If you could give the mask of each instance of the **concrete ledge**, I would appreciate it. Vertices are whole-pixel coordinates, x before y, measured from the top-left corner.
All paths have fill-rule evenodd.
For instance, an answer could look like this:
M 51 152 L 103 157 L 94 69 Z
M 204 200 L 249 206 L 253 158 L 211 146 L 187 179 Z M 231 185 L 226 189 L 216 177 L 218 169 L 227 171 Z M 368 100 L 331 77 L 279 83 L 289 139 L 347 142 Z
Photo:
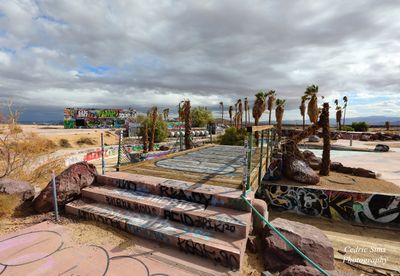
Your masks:
M 84 198 L 89 198 L 99 202 L 118 207 L 123 209 L 145 214 L 159 217 L 181 223 L 187 226 L 194 227 L 209 231 L 212 231 L 238 237 L 247 237 L 249 226 L 251 222 L 251 213 L 243 211 L 212 206 L 204 207 L 204 205 L 145 193 L 125 190 L 108 186 L 102 187 L 89 187 L 82 190 L 82 194 Z
M 66 212 L 90 220 L 96 220 L 136 235 L 155 240 L 159 242 L 173 246 L 186 253 L 203 258 L 210 259 L 216 264 L 235 269 L 239 268 L 242 262 L 247 239 L 234 239 L 222 234 L 213 233 L 190 227 L 185 226 L 180 224 L 142 214 L 137 214 L 114 207 L 98 203 L 86 203 L 83 201 L 75 201 L 66 205 Z
M 195 183 L 150 176 L 120 172 L 111 172 L 104 175 L 99 175 L 95 178 L 98 185 L 108 185 L 127 190 L 138 191 L 171 198 L 202 204 L 207 208 L 209 206 L 214 206 L 246 211 L 250 211 L 250 208 L 241 198 L 242 191 L 238 189 L 233 188 Z M 254 192 L 250 192 L 247 197 L 250 202 L 254 197 Z

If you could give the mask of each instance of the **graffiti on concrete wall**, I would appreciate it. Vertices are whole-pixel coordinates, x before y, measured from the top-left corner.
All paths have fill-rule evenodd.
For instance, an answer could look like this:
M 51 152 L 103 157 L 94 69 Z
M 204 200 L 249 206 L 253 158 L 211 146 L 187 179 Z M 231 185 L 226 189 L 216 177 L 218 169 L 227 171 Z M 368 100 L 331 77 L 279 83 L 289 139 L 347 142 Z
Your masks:
M 374 223 L 388 223 L 400 226 L 400 196 L 351 192 L 326 190 L 290 186 L 274 185 L 268 185 L 266 188 L 266 199 L 268 204 L 274 208 L 292 211 L 302 214 L 314 216 L 320 216 L 332 219 L 349 221 L 363 224 Z
M 136 111 L 132 108 L 126 109 L 104 109 L 82 108 L 64 108 L 64 128 L 75 128 L 79 127 L 94 128 L 102 128 L 113 127 L 118 128 L 124 126 L 126 118 L 133 117 L 136 115 Z
M 76 163 L 83 161 L 92 161 L 101 159 L 102 155 L 100 146 L 99 148 L 79 152 L 67 158 L 66 158 L 65 162 L 66 166 L 69 166 Z M 108 146 L 104 147 L 104 155 L 105 159 L 115 157 L 118 155 L 118 145 Z M 129 153 L 133 152 L 142 151 L 144 146 L 140 144 L 132 144 L 130 145 L 124 145 L 124 150 Z M 147 155 L 149 157 L 144 159 L 146 160 L 159 157 L 166 154 L 165 151 Z M 155 144 L 154 149 L 159 151 L 160 144 Z

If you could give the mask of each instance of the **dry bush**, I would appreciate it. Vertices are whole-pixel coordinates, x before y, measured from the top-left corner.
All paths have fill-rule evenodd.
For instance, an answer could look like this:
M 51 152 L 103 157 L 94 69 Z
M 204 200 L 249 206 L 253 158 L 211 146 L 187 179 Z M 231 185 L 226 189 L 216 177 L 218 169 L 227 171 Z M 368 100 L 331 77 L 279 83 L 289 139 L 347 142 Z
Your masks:
M 59 140 L 59 146 L 63 148 L 71 148 L 72 146 L 69 141 L 68 139 L 63 138 Z
M 76 144 L 80 145 L 78 146 L 87 145 L 95 145 L 96 143 L 96 141 L 94 139 L 86 137 L 84 137 L 80 138 L 80 139 L 76 141 Z
M 8 217 L 12 215 L 17 207 L 21 204 L 20 196 L 16 195 L 1 194 L 0 192 L 0 218 L 4 217 Z

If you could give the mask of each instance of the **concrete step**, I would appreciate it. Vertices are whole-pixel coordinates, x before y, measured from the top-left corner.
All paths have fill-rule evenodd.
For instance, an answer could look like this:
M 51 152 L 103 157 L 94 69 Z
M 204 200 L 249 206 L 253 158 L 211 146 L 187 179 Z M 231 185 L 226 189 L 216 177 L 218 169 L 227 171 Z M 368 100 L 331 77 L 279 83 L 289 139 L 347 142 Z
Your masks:
M 211 185 L 201 184 L 170 179 L 143 175 L 120 172 L 110 172 L 104 175 L 98 175 L 96 178 L 97 185 L 108 185 L 123 189 L 143 192 L 166 197 L 202 204 L 207 208 L 209 206 L 214 206 L 246 211 L 250 211 L 250 208 L 241 197 L 242 191 L 238 189 Z M 254 192 L 250 192 L 247 197 L 250 202 L 254 197 Z
M 66 212 L 80 217 L 84 219 L 93 220 L 101 222 L 142 237 L 155 240 L 159 242 L 173 246 L 188 254 L 208 259 L 217 264 L 234 269 L 240 268 L 245 250 L 247 238 L 233 238 L 223 234 L 205 231 L 173 222 L 164 219 L 136 213 L 100 203 L 90 203 L 80 200 L 66 204 Z
M 89 198 L 95 201 L 118 207 L 123 209 L 145 214 L 159 217 L 181 223 L 187 226 L 194 227 L 209 231 L 213 231 L 239 237 L 246 237 L 248 232 L 251 221 L 251 212 L 234 210 L 221 207 L 209 206 L 206 208 L 201 204 L 184 201 L 166 197 L 161 197 L 156 195 L 135 191 L 125 190 L 109 186 L 103 186 L 99 187 L 93 186 L 82 189 L 82 194 L 84 198 Z

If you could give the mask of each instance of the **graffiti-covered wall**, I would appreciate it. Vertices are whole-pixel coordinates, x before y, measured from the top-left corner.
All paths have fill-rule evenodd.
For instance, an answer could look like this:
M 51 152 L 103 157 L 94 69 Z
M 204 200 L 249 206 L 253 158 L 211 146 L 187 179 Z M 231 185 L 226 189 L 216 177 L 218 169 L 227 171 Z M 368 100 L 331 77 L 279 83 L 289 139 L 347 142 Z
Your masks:
M 266 188 L 266 199 L 268 204 L 275 209 L 286 210 L 306 215 L 319 216 L 337 220 L 343 220 L 361 224 L 379 223 L 399 227 L 400 225 L 400 195 L 378 194 L 352 192 L 315 189 L 291 186 L 275 185 L 268 185 Z
M 136 112 L 134 109 L 99 109 L 77 108 L 64 108 L 64 128 L 119 128 L 124 126 L 125 120 L 129 117 L 135 116 Z

